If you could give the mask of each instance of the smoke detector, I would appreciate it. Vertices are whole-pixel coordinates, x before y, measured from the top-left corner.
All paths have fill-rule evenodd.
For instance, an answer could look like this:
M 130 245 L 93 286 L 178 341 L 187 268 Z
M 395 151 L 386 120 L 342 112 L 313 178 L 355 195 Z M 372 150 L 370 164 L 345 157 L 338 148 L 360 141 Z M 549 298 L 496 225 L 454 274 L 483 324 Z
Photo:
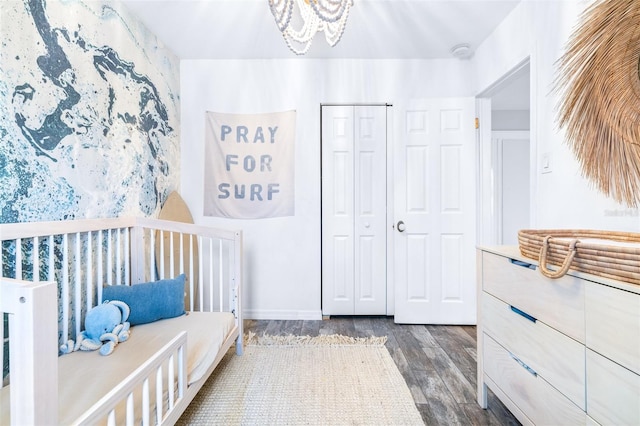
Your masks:
M 451 53 L 454 57 L 459 59 L 462 60 L 470 59 L 473 55 L 473 53 L 469 45 L 470 44 L 462 43 L 464 44 L 459 44 L 452 47 L 451 49 Z

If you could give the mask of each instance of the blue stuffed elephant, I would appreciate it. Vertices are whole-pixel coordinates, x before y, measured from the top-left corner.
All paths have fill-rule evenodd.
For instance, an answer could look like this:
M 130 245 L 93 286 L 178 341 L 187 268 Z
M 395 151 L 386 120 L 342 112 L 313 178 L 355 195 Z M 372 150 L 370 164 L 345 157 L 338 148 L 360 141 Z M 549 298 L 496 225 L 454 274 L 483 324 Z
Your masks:
M 115 300 L 113 301 L 107 301 L 90 309 L 85 318 L 85 329 L 78 337 L 77 341 L 74 345 L 73 339 L 68 341 L 60 347 L 61 353 L 66 354 L 77 350 L 88 351 L 99 350 L 101 355 L 107 355 L 111 354 L 118 343 L 128 340 L 130 333 L 130 325 L 127 321 L 130 311 L 129 307 L 125 302 Z

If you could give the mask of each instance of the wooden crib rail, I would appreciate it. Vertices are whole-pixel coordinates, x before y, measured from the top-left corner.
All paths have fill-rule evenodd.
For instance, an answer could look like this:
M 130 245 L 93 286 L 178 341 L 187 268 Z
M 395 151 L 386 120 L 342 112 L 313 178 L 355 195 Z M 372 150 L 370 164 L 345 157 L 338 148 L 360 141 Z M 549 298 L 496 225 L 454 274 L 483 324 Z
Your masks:
M 121 218 L 89 219 L 78 219 L 70 221 L 54 221 L 36 222 L 8 223 L 0 224 L 0 237 L 4 240 L 11 240 L 57 235 L 92 232 L 111 229 L 125 228 L 134 226 L 139 218 L 131 217 L 125 217 Z
M 219 238 L 229 240 L 235 240 L 239 231 L 235 230 L 229 230 L 220 228 L 216 228 L 198 225 L 186 223 L 149 218 L 135 218 L 134 225 L 142 227 L 187 234 L 194 234 L 214 238 Z
M 187 355 L 187 333 L 183 331 L 141 365 L 124 380 L 75 421 L 74 425 L 96 424 L 105 422 L 110 426 L 118 424 L 123 424 L 127 426 L 156 424 L 162 425 L 175 407 L 185 395 L 187 384 L 187 369 L 186 365 Z M 155 415 L 148 410 L 153 397 L 150 382 L 155 375 Z M 134 394 L 142 384 L 142 403 L 134 404 Z M 116 412 L 118 406 L 125 411 L 124 416 Z M 167 366 L 166 378 L 162 366 Z M 164 403 L 166 389 L 167 393 L 167 404 Z M 135 408 L 141 409 L 141 412 L 135 412 Z M 178 366 L 175 372 L 174 365 Z

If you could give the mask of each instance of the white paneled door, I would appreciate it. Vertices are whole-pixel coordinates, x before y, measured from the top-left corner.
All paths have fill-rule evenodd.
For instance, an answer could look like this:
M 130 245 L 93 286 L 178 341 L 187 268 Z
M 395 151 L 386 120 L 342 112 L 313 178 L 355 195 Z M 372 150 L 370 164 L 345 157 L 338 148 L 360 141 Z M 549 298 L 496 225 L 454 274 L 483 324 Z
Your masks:
M 386 106 L 336 106 L 322 105 L 322 315 L 386 315 L 386 252 L 387 248 L 386 223 L 387 192 L 386 147 L 387 140 Z
M 470 98 L 418 99 L 398 110 L 398 129 L 394 138 L 394 214 L 395 218 L 394 249 L 395 322 L 427 324 L 476 324 L 475 267 L 475 155 L 474 100 Z

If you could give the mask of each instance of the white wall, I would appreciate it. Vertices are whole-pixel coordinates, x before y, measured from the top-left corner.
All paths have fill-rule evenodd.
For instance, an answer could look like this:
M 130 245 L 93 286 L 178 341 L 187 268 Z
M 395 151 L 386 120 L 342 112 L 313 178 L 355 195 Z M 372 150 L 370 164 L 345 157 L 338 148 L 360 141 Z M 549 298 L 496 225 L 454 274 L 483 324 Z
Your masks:
M 618 204 L 597 192 L 589 182 L 581 176 L 579 165 L 563 139 L 563 133 L 557 129 L 555 111 L 558 100 L 552 89 L 556 71 L 555 63 L 562 54 L 563 48 L 577 21 L 578 16 L 588 2 L 584 1 L 569 1 L 551 0 L 547 1 L 523 1 L 478 49 L 472 61 L 475 93 L 479 93 L 488 88 L 502 76 L 529 57 L 531 61 L 531 141 L 533 148 L 533 155 L 538 165 L 533 181 L 537 183 L 537 191 L 532 206 L 535 223 L 531 224 L 538 228 L 580 228 L 637 231 L 640 227 L 638 211 Z M 542 156 L 546 153 L 550 156 L 552 173 L 540 173 Z
M 591 184 L 581 176 L 579 165 L 568 148 L 555 124 L 556 96 L 551 92 L 556 63 L 586 1 L 539 0 L 522 2 L 478 49 L 471 63 L 452 60 L 324 60 L 315 59 L 259 60 L 181 61 L 181 68 L 182 194 L 191 209 L 196 223 L 242 228 L 245 233 L 246 263 L 246 313 L 250 318 L 317 319 L 321 316 L 320 237 L 320 103 L 393 103 L 398 108 L 412 98 L 474 95 L 485 90 L 506 73 L 529 58 L 531 74 L 531 131 L 532 157 L 539 167 L 531 182 L 538 188 L 532 199 L 532 226 L 540 228 L 586 228 L 637 231 L 640 227 L 638 212 L 609 200 L 592 188 Z M 202 216 L 204 131 L 204 114 L 206 110 L 231 113 L 273 112 L 297 109 L 296 154 L 296 214 L 292 217 L 239 221 Z M 542 156 L 546 153 L 550 155 L 552 173 L 540 173 Z
M 291 59 L 287 60 L 182 60 L 181 65 L 182 196 L 190 207 L 196 223 L 240 228 L 244 231 L 246 256 L 245 275 L 246 290 L 245 313 L 250 319 L 320 319 L 321 312 L 320 103 L 392 103 L 398 108 L 414 98 L 472 95 L 470 62 L 454 60 L 335 60 Z M 203 164 L 205 111 L 233 113 L 254 113 L 292 110 L 297 110 L 295 185 L 295 216 L 260 220 L 231 220 L 203 216 Z
M 493 110 L 491 113 L 491 125 L 493 131 L 507 131 L 530 130 L 530 110 Z

